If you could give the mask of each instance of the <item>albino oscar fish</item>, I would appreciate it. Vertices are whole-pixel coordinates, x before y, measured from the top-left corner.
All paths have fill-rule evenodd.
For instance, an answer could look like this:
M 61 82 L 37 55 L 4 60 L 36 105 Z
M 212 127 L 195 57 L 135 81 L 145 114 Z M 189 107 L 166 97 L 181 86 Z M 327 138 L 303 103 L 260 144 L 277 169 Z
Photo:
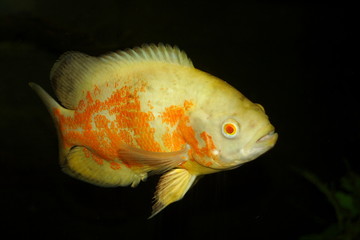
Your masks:
M 152 174 L 163 174 L 160 178 L 155 194 L 151 217 L 170 204 L 183 198 L 183 197 L 199 176 L 235 168 L 246 162 L 253 160 L 273 147 L 277 141 L 278 135 L 261 105 L 253 103 L 232 86 L 220 79 L 195 68 L 185 53 L 177 48 L 162 44 L 156 45 L 151 44 L 136 48 L 112 53 L 98 57 L 94 57 L 78 52 L 68 52 L 62 55 L 52 68 L 50 75 L 51 82 L 60 105 L 36 83 L 29 83 L 45 104 L 54 120 L 57 129 L 59 141 L 60 164 L 64 172 L 83 181 L 103 187 L 136 186 Z

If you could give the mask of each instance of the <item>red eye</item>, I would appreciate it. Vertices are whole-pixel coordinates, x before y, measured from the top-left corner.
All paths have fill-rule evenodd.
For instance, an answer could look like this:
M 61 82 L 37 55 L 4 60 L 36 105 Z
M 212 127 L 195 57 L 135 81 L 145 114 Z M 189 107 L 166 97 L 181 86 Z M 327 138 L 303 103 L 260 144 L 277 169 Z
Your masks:
M 234 138 L 237 134 L 239 129 L 237 121 L 236 121 L 232 119 L 228 119 L 225 123 L 223 123 L 222 127 L 222 131 L 223 135 L 227 138 Z
M 236 126 L 234 124 L 228 123 L 229 124 L 225 124 L 224 129 L 225 133 L 232 135 L 236 133 Z

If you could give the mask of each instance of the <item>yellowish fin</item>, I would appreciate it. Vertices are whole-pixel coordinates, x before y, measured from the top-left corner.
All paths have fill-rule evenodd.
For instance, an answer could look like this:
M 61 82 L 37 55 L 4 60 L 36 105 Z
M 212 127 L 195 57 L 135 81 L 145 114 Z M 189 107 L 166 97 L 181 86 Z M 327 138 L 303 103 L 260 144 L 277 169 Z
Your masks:
M 78 52 L 74 52 L 70 51 L 63 54 L 56 62 L 52 68 L 50 73 L 50 77 L 51 83 L 57 97 L 63 106 L 64 106 L 68 109 L 76 109 L 80 100 L 84 98 L 86 91 L 92 89 L 94 83 L 92 79 L 96 76 L 101 74 L 104 75 L 103 71 L 99 70 L 104 68 L 96 57 L 94 57 Z
M 95 84 L 99 85 L 102 82 L 109 82 L 115 80 L 119 71 L 129 64 L 149 62 L 166 62 L 184 66 L 193 67 L 192 63 L 185 53 L 177 48 L 162 44 L 157 45 L 151 44 L 149 45 L 144 45 L 140 48 L 135 48 L 108 54 L 100 57 L 94 57 L 75 51 L 70 51 L 63 54 L 56 62 L 51 70 L 50 77 L 51 82 L 56 95 L 62 105 L 69 109 L 76 109 L 80 100 L 85 98 L 85 94 L 88 90 L 92 90 Z
M 149 218 L 153 217 L 163 209 L 170 204 L 183 198 L 186 193 L 193 184 L 196 178 L 196 175 L 192 175 L 185 169 L 174 169 L 164 174 L 162 177 L 161 177 L 156 190 L 154 198 L 155 199 L 155 203 L 152 208 L 152 214 Z
M 62 110 L 66 110 L 56 102 L 44 89 L 37 84 L 32 82 L 29 82 L 29 86 L 36 92 L 43 102 L 47 108 L 52 117 L 54 118 L 53 110 L 54 108 Z
M 72 114 L 72 110 L 69 110 L 63 107 L 46 92 L 43 88 L 36 84 L 30 81 L 29 85 L 39 96 L 45 105 L 48 111 L 52 117 L 56 127 L 58 133 L 59 147 L 59 156 L 60 164 L 63 165 L 66 158 L 65 156 L 67 155 L 70 149 L 69 147 L 65 147 L 63 144 L 63 140 L 59 131 L 59 124 L 58 120 L 55 116 L 54 113 L 54 109 L 58 110 L 61 114 L 66 115 Z
M 183 162 L 187 160 L 187 156 L 188 148 L 186 147 L 180 151 L 170 152 L 154 152 L 148 151 L 133 147 L 123 144 L 120 148 L 119 155 L 120 159 L 130 165 L 135 164 L 140 164 L 144 166 L 143 169 L 145 171 L 150 171 L 153 173 L 161 173 L 169 170 L 178 166 Z
M 106 187 L 126 186 L 131 184 L 132 188 L 139 184 L 140 181 L 146 179 L 146 174 L 136 174 L 132 171 L 126 167 L 122 166 L 118 163 L 116 165 L 112 165 L 111 162 L 104 160 L 94 154 L 86 148 L 81 146 L 77 146 L 72 148 L 67 156 L 67 162 L 63 166 L 63 171 L 70 175 L 74 177 L 95 185 Z

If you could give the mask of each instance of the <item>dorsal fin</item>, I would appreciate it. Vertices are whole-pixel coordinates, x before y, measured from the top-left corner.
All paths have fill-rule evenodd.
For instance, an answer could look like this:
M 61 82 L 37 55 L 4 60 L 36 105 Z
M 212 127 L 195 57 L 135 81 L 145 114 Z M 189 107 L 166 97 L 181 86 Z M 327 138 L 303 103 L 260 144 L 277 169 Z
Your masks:
M 151 44 L 145 44 L 140 47 L 136 47 L 132 49 L 126 49 L 126 50 L 108 54 L 101 57 L 103 61 L 110 61 L 114 63 L 124 63 L 145 62 L 155 61 L 162 62 L 166 62 L 186 66 L 193 67 L 191 60 L 187 56 L 185 52 L 181 51 L 178 47 L 174 47 L 160 43 L 159 45 Z
M 95 57 L 90 56 L 79 52 L 71 51 L 63 54 L 55 63 L 51 70 L 50 75 L 50 80 L 56 95 L 62 105 L 69 109 L 75 109 L 83 96 L 82 95 L 83 90 L 88 90 L 91 86 L 91 79 L 98 70 L 99 60 Z
M 65 52 L 54 65 L 50 74 L 50 78 L 56 95 L 62 105 L 69 109 L 76 109 L 80 100 L 83 98 L 86 91 L 91 89 L 94 85 L 108 80 L 119 68 L 133 63 L 146 62 L 165 62 L 184 66 L 193 67 L 192 63 L 185 53 L 178 48 L 162 44 L 152 44 L 108 54 L 97 58 L 78 52 Z

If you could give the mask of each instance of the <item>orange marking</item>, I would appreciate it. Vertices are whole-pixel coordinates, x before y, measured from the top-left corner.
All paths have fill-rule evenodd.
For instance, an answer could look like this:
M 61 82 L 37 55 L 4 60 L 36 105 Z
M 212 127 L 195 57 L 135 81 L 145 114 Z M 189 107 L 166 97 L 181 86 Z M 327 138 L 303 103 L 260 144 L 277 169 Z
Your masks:
M 92 159 L 97 163 L 100 165 L 103 165 L 104 161 L 103 159 L 94 154 L 92 154 Z
M 90 92 L 87 92 L 86 98 L 88 102 L 93 102 L 93 99 Z
M 179 131 L 177 130 L 176 130 L 172 132 L 171 133 L 169 129 L 163 136 L 162 139 L 165 147 L 170 151 L 177 151 L 183 148 L 184 144 L 186 143 L 184 139 L 181 135 Z
M 85 98 L 81 100 L 73 116 L 65 116 L 61 114 L 59 109 L 54 109 L 54 114 L 58 121 L 62 139 L 65 147 L 70 147 L 76 145 L 81 145 L 89 147 L 93 150 L 84 154 L 90 154 L 93 160 L 100 164 L 105 160 L 109 161 L 111 169 L 120 169 L 121 165 L 113 160 L 119 159 L 119 147 L 123 144 L 140 148 L 147 151 L 159 152 L 164 151 L 177 151 L 183 148 L 186 142 L 192 148 L 189 152 L 190 155 L 196 155 L 205 161 L 200 164 L 212 164 L 205 159 L 212 158 L 211 150 L 216 149 L 211 137 L 204 131 L 200 136 L 206 145 L 201 147 L 196 137 L 196 133 L 190 124 L 190 120 L 186 113 L 194 104 L 190 101 L 184 101 L 183 106 L 177 106 L 173 105 L 166 108 L 160 115 L 163 124 L 168 125 L 168 130 L 161 138 L 166 149 L 161 149 L 160 144 L 154 139 L 155 129 L 150 126 L 150 122 L 156 118 L 152 112 L 142 112 L 139 93 L 146 91 L 145 84 L 136 87 L 126 86 L 120 87 L 118 83 L 107 83 L 102 86 L 95 86 L 93 91 L 84 92 Z M 101 88 L 106 86 L 114 92 L 105 100 L 99 100 L 97 96 L 103 92 L 107 92 Z M 132 168 L 142 168 L 140 163 L 124 162 L 124 166 Z
M 154 106 L 151 104 L 150 99 L 147 104 L 151 110 L 154 109 Z
M 196 138 L 196 134 L 194 130 L 190 125 L 189 122 L 189 117 L 185 115 L 179 123 L 178 127 L 186 143 L 190 145 L 194 150 L 198 149 L 198 142 Z
M 193 128 L 192 127 L 187 125 L 188 120 L 186 117 L 187 121 L 184 121 L 184 122 L 181 126 L 182 133 L 188 144 L 192 147 L 189 152 L 189 153 L 192 157 L 189 159 L 194 160 L 191 158 L 196 156 L 197 154 L 196 158 L 199 163 L 205 166 L 209 166 L 213 163 L 207 160 L 209 160 L 214 158 L 213 153 L 212 155 L 212 150 L 215 150 L 216 148 L 215 144 L 213 142 L 212 137 L 205 132 L 200 133 L 200 137 L 204 140 L 205 144 L 206 145 L 201 148 L 200 149 L 199 144 L 196 138 L 195 132 Z
M 62 116 L 58 109 L 54 109 L 54 114 L 60 123 L 59 125 L 65 146 L 83 145 L 91 148 L 99 157 L 95 157 L 94 160 L 100 163 L 104 159 L 110 161 L 118 158 L 118 151 L 121 144 L 126 144 L 141 148 L 148 151 L 161 151 L 160 145 L 154 139 L 155 130 L 151 128 L 149 122 L 154 119 L 154 115 L 150 112 L 142 112 L 138 94 L 140 90 L 145 92 L 145 87 L 141 86 L 137 88 L 133 87 L 125 86 L 119 89 L 116 89 L 110 97 L 103 101 L 96 99 L 96 94 L 100 92 L 96 87 L 94 91 L 88 91 L 85 98 L 79 102 L 78 110 L 75 111 L 73 117 Z M 109 117 L 115 119 L 110 121 Z
M 184 108 L 182 108 L 178 106 L 169 106 L 171 107 L 167 107 L 161 117 L 163 123 L 167 123 L 171 125 L 169 126 L 173 126 L 172 127 L 179 122 L 179 118 L 180 120 L 183 115 L 184 117 Z
M 206 162 L 205 165 L 206 167 L 210 167 L 212 164 L 212 162 Z
M 168 126 L 166 133 L 162 137 L 163 142 L 165 147 L 170 151 L 177 151 L 183 148 L 185 143 L 187 143 L 191 146 L 196 146 L 198 145 L 197 141 L 195 137 L 195 132 L 189 124 L 189 118 L 186 113 L 193 105 L 193 103 L 189 101 L 185 100 L 184 102 L 184 106 L 178 106 L 174 105 L 167 107 L 160 117 L 161 117 L 163 123 L 168 125 L 172 127 L 176 126 L 175 130 L 171 131 Z
M 194 105 L 191 101 L 185 100 L 184 105 L 185 110 L 188 110 Z
M 86 158 L 90 158 L 91 155 L 89 151 L 85 148 L 83 148 L 83 151 Z
M 107 127 L 110 122 L 105 116 L 101 115 L 97 115 L 94 117 L 95 125 L 98 128 L 107 128 Z
M 215 144 L 214 144 L 211 136 L 209 135 L 205 132 L 205 131 L 201 133 L 200 136 L 204 141 L 206 145 L 206 146 L 201 149 L 201 151 L 206 152 L 205 155 L 210 156 L 211 156 L 211 152 L 209 152 L 216 149 L 216 148 Z
M 83 111 L 85 107 L 85 103 L 84 100 L 80 100 L 77 108 L 78 111 Z
M 83 147 L 83 151 L 86 158 L 90 158 L 100 165 L 102 165 L 104 162 L 105 161 L 89 151 L 88 149 L 84 148 Z
M 94 95 L 97 96 L 101 94 L 101 92 L 100 88 L 96 85 L 94 87 Z
M 193 103 L 189 101 L 184 101 L 184 107 L 176 106 L 171 106 L 166 108 L 165 112 L 161 115 L 163 123 L 165 123 L 172 127 L 176 126 L 175 130 L 172 133 L 168 127 L 166 133 L 162 137 L 163 142 L 165 146 L 169 149 L 174 151 L 179 150 L 183 147 L 185 143 L 189 144 L 191 147 L 189 154 L 190 160 L 194 161 L 193 157 L 196 157 L 197 162 L 205 166 L 209 167 L 213 164 L 212 160 L 218 156 L 213 156 L 213 151 L 216 147 L 211 136 L 207 133 L 205 131 L 200 134 L 200 138 L 203 140 L 204 144 L 201 148 L 196 137 L 196 132 L 190 124 L 190 120 L 186 113 L 193 105 Z M 184 162 L 178 166 L 186 168 L 192 165 L 188 165 Z
M 115 170 L 121 169 L 121 165 L 118 163 L 114 161 L 111 161 L 110 163 L 110 167 Z

